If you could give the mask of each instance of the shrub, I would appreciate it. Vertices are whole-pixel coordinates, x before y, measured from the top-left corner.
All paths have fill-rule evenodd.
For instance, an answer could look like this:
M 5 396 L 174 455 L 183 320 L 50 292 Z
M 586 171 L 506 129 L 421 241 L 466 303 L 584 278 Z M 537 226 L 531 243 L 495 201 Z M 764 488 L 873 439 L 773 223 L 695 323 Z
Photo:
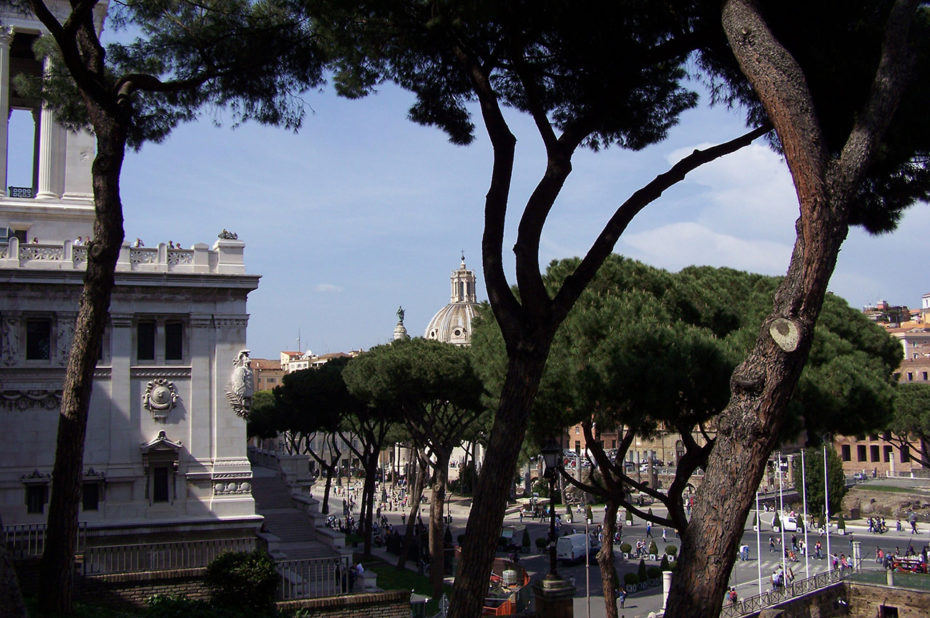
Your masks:
M 585 516 L 587 521 L 592 522 L 593 522 L 593 517 L 592 510 L 590 506 L 591 505 L 586 505 L 585 510 Z
M 641 559 L 639 563 L 638 569 L 637 574 L 638 572 L 638 578 L 640 582 L 645 582 L 648 578 L 646 565 L 644 559 Z
M 658 554 L 658 550 L 657 545 L 655 541 L 651 541 L 648 547 L 648 552 L 651 556 L 652 555 Z
M 773 520 L 773 524 L 772 522 L 773 529 L 780 529 L 781 524 L 780 521 L 779 516 L 777 511 L 776 510 Z
M 671 561 L 669 564 L 669 571 L 674 572 L 677 570 L 677 561 Z
M 536 549 L 542 554 L 545 550 L 548 542 L 546 537 L 538 537 L 535 541 Z
M 846 524 L 842 514 L 841 512 L 838 516 L 837 521 L 837 528 L 845 530 L 846 528 Z
M 670 571 L 668 555 L 664 554 L 662 557 L 659 567 L 661 572 L 662 571 Z
M 529 534 L 528 529 L 524 528 L 521 541 L 521 545 L 524 551 L 529 551 L 531 546 L 531 539 Z
M 626 521 L 628 525 L 631 525 L 633 521 L 633 517 L 632 513 L 628 508 L 626 511 Z
M 647 575 L 648 579 L 657 579 L 661 577 L 662 569 L 657 566 L 654 565 L 647 567 Z
M 219 616 L 219 612 L 210 606 L 206 601 L 190 599 L 183 595 L 175 596 L 156 594 L 146 600 L 145 615 L 154 618 L 213 618 Z
M 624 583 L 627 585 L 637 585 L 639 582 L 639 576 L 635 573 L 629 572 L 624 575 Z
M 220 607 L 242 608 L 260 612 L 273 610 L 278 577 L 271 557 L 263 551 L 257 550 L 252 552 L 231 552 L 220 555 L 207 566 L 204 580 L 211 593 L 212 602 Z
M 665 549 L 665 553 L 674 558 L 677 554 L 677 546 L 671 545 L 667 545 Z
M 630 543 L 624 542 L 620 545 L 621 552 L 624 553 L 628 554 L 632 551 L 632 547 Z

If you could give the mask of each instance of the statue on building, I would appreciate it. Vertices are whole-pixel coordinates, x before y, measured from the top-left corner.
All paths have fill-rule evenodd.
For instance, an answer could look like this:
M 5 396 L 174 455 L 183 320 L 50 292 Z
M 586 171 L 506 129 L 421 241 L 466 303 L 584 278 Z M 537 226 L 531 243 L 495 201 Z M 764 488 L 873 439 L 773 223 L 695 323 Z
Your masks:
M 229 388 L 226 393 L 231 406 L 236 414 L 243 418 L 247 417 L 251 408 L 254 389 L 253 372 L 251 368 L 250 351 L 244 348 L 238 354 L 234 362 L 234 368 L 232 372 Z
M 402 325 L 403 325 L 405 316 L 405 311 L 403 307 L 399 306 L 396 314 L 398 318 L 398 323 Z
M 238 240 L 238 236 L 237 233 L 231 232 L 224 228 L 218 236 L 219 239 L 228 240 Z

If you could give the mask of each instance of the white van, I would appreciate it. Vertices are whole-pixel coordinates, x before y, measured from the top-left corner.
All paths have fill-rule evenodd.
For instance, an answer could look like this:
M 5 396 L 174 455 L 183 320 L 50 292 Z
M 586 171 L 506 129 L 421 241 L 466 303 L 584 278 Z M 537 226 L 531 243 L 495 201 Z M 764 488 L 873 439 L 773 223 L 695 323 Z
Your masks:
M 596 542 L 587 547 L 587 535 L 583 533 L 578 533 L 564 536 L 559 538 L 556 546 L 557 554 L 557 558 L 564 563 L 584 561 L 587 549 L 590 561 L 594 561 L 598 549 Z

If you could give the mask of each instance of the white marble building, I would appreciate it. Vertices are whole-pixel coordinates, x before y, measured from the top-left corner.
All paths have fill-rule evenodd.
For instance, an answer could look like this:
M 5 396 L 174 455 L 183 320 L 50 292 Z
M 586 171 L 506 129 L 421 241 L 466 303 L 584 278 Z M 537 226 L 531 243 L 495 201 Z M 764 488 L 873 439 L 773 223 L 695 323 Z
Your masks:
M 246 351 L 247 295 L 258 286 L 259 276 L 245 273 L 243 242 L 226 232 L 211 245 L 196 244 L 189 248 L 124 246 L 120 254 L 110 312 L 94 380 L 85 445 L 83 499 L 78 519 L 87 523 L 88 537 L 158 535 L 180 541 L 180 535 L 244 536 L 260 525 L 251 493 L 251 468 L 246 456 L 246 426 L 242 414 L 250 399 L 252 384 Z M 34 152 L 8 152 L 7 122 L 0 122 L 0 354 L 0 420 L 4 445 L 0 452 L 0 511 L 5 525 L 45 522 L 54 454 L 60 397 L 87 256 L 84 240 L 92 234 L 93 210 L 90 167 L 95 149 L 92 136 L 68 132 L 54 122 L 52 112 L 17 96 L 9 82 L 17 70 L 32 70 L 30 43 L 40 30 L 38 23 L 0 8 L 0 119 L 7 120 L 11 109 L 31 110 L 36 121 Z M 27 156 L 35 160 L 32 187 L 9 187 L 6 180 L 8 156 Z

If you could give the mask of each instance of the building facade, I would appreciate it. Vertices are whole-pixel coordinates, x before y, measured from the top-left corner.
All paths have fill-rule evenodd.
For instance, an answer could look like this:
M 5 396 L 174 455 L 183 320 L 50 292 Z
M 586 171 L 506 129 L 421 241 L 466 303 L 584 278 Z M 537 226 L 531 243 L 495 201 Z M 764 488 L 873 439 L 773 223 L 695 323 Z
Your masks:
M 244 243 L 226 231 L 210 246 L 201 243 L 184 250 L 161 243 L 151 248 L 123 246 L 118 259 L 115 286 L 93 385 L 84 451 L 83 499 L 78 518 L 87 524 L 89 538 L 162 534 L 178 541 L 181 535 L 240 536 L 253 533 L 260 523 L 251 494 L 251 468 L 246 455 L 246 415 L 254 388 L 246 342 L 246 296 L 257 287 L 259 278 L 244 271 Z M 17 72 L 37 70 L 30 46 L 42 29 L 34 19 L 4 8 L 0 12 L 0 115 L 5 121 L 11 108 L 32 110 L 37 123 L 33 151 L 9 152 L 5 122 L 0 122 L 1 171 L 11 156 L 21 156 L 36 161 L 32 186 L 8 188 L 4 176 L 0 200 L 0 302 L 0 419 L 7 442 L 0 455 L 0 508 L 4 524 L 44 524 L 53 465 L 62 385 L 74 329 L 94 217 L 90 166 L 95 152 L 91 135 L 70 132 L 56 124 L 50 110 L 20 97 L 10 85 Z

